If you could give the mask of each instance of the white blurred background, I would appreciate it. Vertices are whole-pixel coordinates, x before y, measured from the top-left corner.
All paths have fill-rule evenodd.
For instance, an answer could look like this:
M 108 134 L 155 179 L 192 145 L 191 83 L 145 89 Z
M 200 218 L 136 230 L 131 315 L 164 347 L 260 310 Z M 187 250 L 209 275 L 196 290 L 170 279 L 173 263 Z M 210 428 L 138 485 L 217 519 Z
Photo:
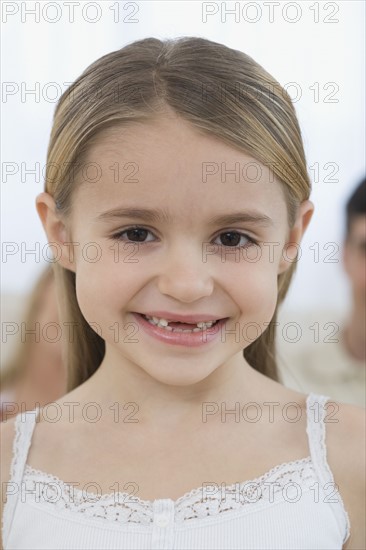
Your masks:
M 315 204 L 315 214 L 303 241 L 301 259 L 285 305 L 285 311 L 306 314 L 316 309 L 344 311 L 349 301 L 348 284 L 342 269 L 340 251 L 344 227 L 344 203 L 365 172 L 365 50 L 364 37 L 365 5 L 364 1 L 302 2 L 196 2 L 192 1 L 100 2 L 2 2 L 2 150 L 1 226 L 3 250 L 14 242 L 14 254 L 1 257 L 3 315 L 8 319 L 22 307 L 23 297 L 29 292 L 46 263 L 40 254 L 21 255 L 21 250 L 42 250 L 47 241 L 35 208 L 35 196 L 43 190 L 42 170 L 46 162 L 46 153 L 55 105 L 61 94 L 89 64 L 101 56 L 135 40 L 150 36 L 165 38 L 187 35 L 204 37 L 243 51 L 253 57 L 287 89 L 293 99 L 302 130 L 309 169 L 313 182 L 312 200 Z

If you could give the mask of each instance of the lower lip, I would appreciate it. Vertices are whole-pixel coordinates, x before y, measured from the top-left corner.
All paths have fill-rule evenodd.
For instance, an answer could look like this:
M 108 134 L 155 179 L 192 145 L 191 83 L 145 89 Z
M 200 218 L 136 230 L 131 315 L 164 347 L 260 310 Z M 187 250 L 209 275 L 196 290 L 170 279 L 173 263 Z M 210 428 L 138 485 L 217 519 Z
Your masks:
M 227 317 L 217 322 L 214 326 L 199 332 L 180 332 L 168 331 L 156 325 L 152 324 L 148 321 L 140 314 L 132 312 L 132 313 L 140 328 L 149 335 L 167 344 L 191 347 L 196 347 L 208 344 L 216 339 L 220 333 L 222 328 L 228 319 Z

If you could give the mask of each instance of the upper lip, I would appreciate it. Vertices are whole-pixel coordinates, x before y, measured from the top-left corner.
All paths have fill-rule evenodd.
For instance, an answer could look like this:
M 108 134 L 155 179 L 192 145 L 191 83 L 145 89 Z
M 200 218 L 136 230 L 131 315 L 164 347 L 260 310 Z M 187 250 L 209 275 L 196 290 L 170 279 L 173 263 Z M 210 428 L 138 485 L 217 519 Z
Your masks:
M 215 321 L 223 318 L 224 317 L 216 316 L 212 315 L 203 313 L 204 314 L 198 314 L 184 315 L 162 311 L 154 311 L 150 312 L 145 312 L 141 314 L 151 317 L 155 317 L 165 319 L 165 320 L 174 322 L 175 321 L 185 323 L 195 323 L 205 321 Z

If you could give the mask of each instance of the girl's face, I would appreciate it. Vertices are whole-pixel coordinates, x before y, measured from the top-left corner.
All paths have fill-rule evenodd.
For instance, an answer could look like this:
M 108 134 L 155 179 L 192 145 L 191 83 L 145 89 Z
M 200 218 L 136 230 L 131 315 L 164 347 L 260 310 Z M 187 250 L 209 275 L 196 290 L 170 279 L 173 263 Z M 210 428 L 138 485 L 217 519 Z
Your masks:
M 84 171 L 84 181 L 74 194 L 68 239 L 76 242 L 74 262 L 70 262 L 70 247 L 64 247 L 63 265 L 76 272 L 77 299 L 83 315 L 106 342 L 106 360 L 117 366 L 123 364 L 139 368 L 157 380 L 174 385 L 197 383 L 234 358 L 244 361 L 241 352 L 265 330 L 274 313 L 277 299 L 277 275 L 289 267 L 296 248 L 284 249 L 286 241 L 299 242 L 312 213 L 312 202 L 303 202 L 294 229 L 290 232 L 287 223 L 287 207 L 281 188 L 269 168 L 215 138 L 202 135 L 182 119 L 167 116 L 154 123 L 134 124 L 127 128 L 110 130 L 90 151 Z M 145 331 L 133 313 L 149 313 L 157 311 L 183 315 L 198 315 L 203 321 L 209 314 L 215 319 L 229 318 L 212 341 L 200 334 L 202 344 L 194 346 L 168 343 Z M 262 218 L 257 221 L 214 220 L 235 214 Z M 149 211 L 149 216 L 138 213 L 127 213 L 128 208 Z

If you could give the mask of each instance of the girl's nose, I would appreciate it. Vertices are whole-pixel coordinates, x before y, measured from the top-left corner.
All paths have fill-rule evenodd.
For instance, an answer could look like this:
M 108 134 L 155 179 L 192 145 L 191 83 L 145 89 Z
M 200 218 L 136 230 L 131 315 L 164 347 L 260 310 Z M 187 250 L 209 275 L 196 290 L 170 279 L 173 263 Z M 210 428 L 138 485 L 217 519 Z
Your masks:
M 163 262 L 158 280 L 158 287 L 161 294 L 167 295 L 180 301 L 189 303 L 212 294 L 214 287 L 213 279 L 210 273 L 209 264 L 203 262 L 201 254 L 190 255 L 181 253 L 180 255 L 170 255 L 166 262 Z

